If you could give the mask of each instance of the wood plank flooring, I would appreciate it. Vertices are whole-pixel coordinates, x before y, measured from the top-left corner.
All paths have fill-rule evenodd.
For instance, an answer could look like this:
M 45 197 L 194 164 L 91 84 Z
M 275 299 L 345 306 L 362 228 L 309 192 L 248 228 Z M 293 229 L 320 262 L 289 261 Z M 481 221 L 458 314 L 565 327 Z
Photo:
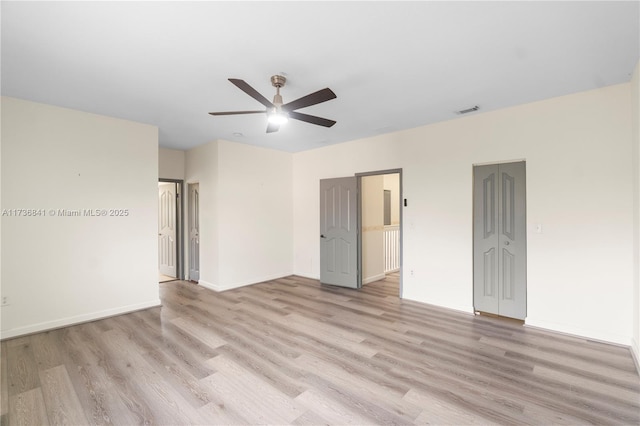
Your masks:
M 357 291 L 320 285 L 317 281 L 293 276 L 219 294 L 182 280 L 159 285 L 164 306 L 1 342 L 1 395 L 0 420 L 2 425 L 89 424 L 168 424 L 289 424 L 300 425 L 341 424 L 640 424 L 640 382 L 629 349 L 523 327 L 511 321 L 470 315 L 399 299 L 397 274 Z

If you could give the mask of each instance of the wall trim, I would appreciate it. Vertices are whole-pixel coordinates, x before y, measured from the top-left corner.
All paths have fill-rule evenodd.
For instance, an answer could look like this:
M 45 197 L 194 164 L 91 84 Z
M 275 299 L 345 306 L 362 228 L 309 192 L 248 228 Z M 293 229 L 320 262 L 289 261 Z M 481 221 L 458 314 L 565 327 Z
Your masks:
M 640 354 L 638 342 L 633 338 L 631 339 L 632 343 L 630 350 L 637 371 L 640 376 Z
M 399 299 L 425 304 L 436 307 L 442 309 L 450 310 L 459 312 L 467 314 L 475 315 L 475 311 L 473 306 L 465 305 L 453 305 L 443 304 L 439 302 L 433 301 L 426 301 L 408 296 L 403 294 L 403 297 Z
M 199 285 L 203 287 L 217 292 L 222 291 L 220 286 L 217 285 L 200 279 L 199 281 L 198 279 L 197 285 Z
M 94 321 L 155 307 L 161 306 L 161 300 L 157 299 L 151 301 L 110 309 L 100 311 L 61 319 L 34 324 L 13 329 L 0 331 L 0 340 L 8 339 L 46 331 Z
M 316 276 L 308 274 L 294 272 L 292 275 L 294 276 L 298 276 L 300 277 L 319 281 L 319 277 L 317 274 Z
M 206 281 L 199 280 L 197 284 L 217 292 L 221 292 L 237 288 L 251 285 L 258 284 L 277 279 L 288 277 L 293 275 L 290 271 L 285 273 L 275 274 L 259 278 L 255 278 L 250 280 L 246 280 L 234 283 L 227 284 L 223 285 L 210 283 Z
M 632 346 L 632 339 L 629 337 L 607 332 L 602 332 L 594 330 L 589 330 L 571 326 L 564 325 L 536 319 L 526 318 L 525 323 L 525 327 L 538 328 L 544 330 L 558 333 L 580 338 L 602 342 L 602 343 L 613 344 L 631 348 Z
M 363 279 L 363 284 L 367 284 L 384 279 L 386 276 L 386 274 L 384 273 Z

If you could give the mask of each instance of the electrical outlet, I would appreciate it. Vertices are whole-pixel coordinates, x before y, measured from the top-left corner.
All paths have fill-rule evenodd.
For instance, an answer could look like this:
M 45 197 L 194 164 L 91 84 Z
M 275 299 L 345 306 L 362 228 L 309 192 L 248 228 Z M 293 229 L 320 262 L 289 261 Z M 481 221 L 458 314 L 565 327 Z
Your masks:
M 9 300 L 8 296 L 2 296 L 1 299 L 1 306 L 5 306 L 9 305 Z
M 414 270 L 410 270 L 410 275 L 413 276 L 414 276 Z

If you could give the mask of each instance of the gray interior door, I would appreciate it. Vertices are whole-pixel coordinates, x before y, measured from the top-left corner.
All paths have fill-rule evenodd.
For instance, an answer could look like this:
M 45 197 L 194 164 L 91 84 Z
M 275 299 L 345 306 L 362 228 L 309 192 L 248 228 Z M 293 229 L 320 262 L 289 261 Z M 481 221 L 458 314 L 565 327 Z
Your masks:
M 513 318 L 522 319 L 526 318 L 526 201 L 525 162 L 516 162 L 474 167 L 474 307 L 476 311 L 486 312 Z
M 357 184 L 357 177 L 348 177 L 344 178 L 324 179 L 320 181 L 320 283 L 353 288 L 360 288 L 360 282 L 357 265 L 358 261 Z
M 177 277 L 177 267 L 176 263 L 177 255 L 176 232 L 176 183 L 159 183 L 159 237 L 158 241 L 159 247 L 159 273 L 172 277 Z
M 199 199 L 199 184 L 189 184 L 189 268 L 189 279 L 193 281 L 199 281 Z

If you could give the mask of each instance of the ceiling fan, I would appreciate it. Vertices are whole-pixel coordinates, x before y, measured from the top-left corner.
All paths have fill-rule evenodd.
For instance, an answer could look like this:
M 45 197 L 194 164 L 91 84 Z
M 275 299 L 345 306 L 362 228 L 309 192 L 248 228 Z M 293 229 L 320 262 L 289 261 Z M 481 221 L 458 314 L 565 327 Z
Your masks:
M 284 87 L 286 80 L 285 76 L 277 75 L 271 76 L 271 83 L 276 89 L 276 94 L 272 103 L 247 83 L 240 79 L 229 78 L 230 82 L 265 106 L 266 110 L 216 112 L 208 113 L 214 116 L 229 115 L 262 113 L 266 113 L 268 117 L 268 124 L 266 132 L 270 133 L 278 131 L 280 125 L 286 123 L 290 118 L 326 127 L 330 127 L 337 123 L 336 121 L 295 111 L 295 110 L 324 102 L 336 98 L 335 93 L 328 88 L 322 89 L 293 101 L 283 104 L 282 96 L 280 94 L 280 88 Z

